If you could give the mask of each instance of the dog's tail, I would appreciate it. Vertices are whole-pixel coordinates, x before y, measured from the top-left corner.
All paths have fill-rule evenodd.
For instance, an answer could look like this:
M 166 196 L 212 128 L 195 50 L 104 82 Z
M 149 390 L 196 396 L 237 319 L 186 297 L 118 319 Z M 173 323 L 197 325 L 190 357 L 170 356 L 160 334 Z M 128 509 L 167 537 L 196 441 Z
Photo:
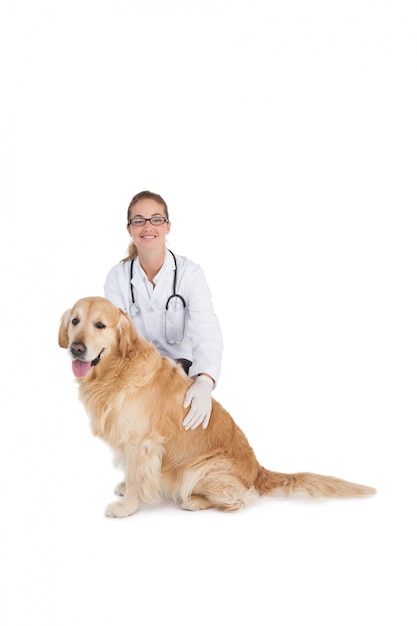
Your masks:
M 260 466 L 255 483 L 255 487 L 261 496 L 277 496 L 281 495 L 287 497 L 299 494 L 304 494 L 312 498 L 344 498 L 365 496 L 375 494 L 376 490 L 372 487 L 350 482 L 339 478 L 306 472 L 287 474 L 270 471 Z

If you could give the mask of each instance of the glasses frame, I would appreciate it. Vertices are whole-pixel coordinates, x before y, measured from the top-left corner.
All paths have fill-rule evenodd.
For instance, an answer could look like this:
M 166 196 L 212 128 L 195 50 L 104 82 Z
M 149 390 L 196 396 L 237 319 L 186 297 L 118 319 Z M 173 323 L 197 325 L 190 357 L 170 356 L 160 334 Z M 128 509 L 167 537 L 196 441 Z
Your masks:
M 149 218 L 135 217 L 128 220 L 128 225 L 132 226 L 141 227 L 145 226 L 148 221 L 154 226 L 161 226 L 165 223 L 168 223 L 168 218 L 167 218 L 163 216 L 153 216 Z M 140 220 L 144 222 L 140 224 L 135 224 L 133 220 Z M 162 222 L 154 224 L 153 221 L 155 219 L 159 220 L 163 220 Z

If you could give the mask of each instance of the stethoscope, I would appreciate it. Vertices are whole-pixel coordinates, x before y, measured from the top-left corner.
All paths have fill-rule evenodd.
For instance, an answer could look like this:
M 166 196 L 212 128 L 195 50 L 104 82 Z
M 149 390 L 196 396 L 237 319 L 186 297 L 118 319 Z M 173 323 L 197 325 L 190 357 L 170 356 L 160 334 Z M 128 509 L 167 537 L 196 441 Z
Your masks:
M 177 262 L 174 253 L 169 249 L 174 261 L 174 275 L 172 293 L 167 299 L 165 307 L 165 339 L 170 345 L 181 343 L 184 337 L 185 325 L 185 315 L 186 303 L 184 298 L 180 294 L 176 293 L 177 275 Z M 139 315 L 140 311 L 139 306 L 135 303 L 134 291 L 132 282 L 133 276 L 134 259 L 132 259 L 130 267 L 130 280 L 131 298 L 130 313 L 132 317 Z M 181 324 L 174 324 L 174 318 L 178 311 L 169 306 L 175 299 L 179 299 L 183 306 L 180 310 L 182 317 L 182 332 L 178 332 L 178 326 L 181 327 Z M 170 315 L 173 319 L 170 321 Z M 171 338 L 169 335 L 171 332 Z

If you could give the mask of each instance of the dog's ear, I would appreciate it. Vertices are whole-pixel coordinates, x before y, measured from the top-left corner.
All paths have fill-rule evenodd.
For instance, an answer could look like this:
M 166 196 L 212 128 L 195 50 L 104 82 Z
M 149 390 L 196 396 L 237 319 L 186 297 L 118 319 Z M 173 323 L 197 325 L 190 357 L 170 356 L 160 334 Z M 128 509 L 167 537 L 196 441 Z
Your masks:
M 134 351 L 137 346 L 138 337 L 135 329 L 132 322 L 126 313 L 121 310 L 120 311 L 119 319 L 117 324 L 117 328 L 119 344 L 119 348 L 120 352 L 123 357 L 127 357 Z
M 64 348 L 68 348 L 69 343 L 68 332 L 68 326 L 70 317 L 71 309 L 67 309 L 69 310 L 65 311 L 61 318 L 58 335 L 58 342 L 60 347 Z

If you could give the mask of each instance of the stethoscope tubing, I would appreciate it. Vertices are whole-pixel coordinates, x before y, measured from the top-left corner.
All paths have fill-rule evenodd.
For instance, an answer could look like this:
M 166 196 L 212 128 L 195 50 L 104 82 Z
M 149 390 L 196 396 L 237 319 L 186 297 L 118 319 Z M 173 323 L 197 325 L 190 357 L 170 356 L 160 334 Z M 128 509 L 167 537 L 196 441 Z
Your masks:
M 177 263 L 176 258 L 174 254 L 171 250 L 168 250 L 171 254 L 174 260 L 174 266 L 175 266 L 174 270 L 173 289 L 172 287 L 173 293 L 169 297 L 166 302 L 165 309 L 168 310 L 169 305 L 170 301 L 174 298 L 179 298 L 183 305 L 184 309 L 186 308 L 186 304 L 185 300 L 181 295 L 176 293 L 177 275 Z M 136 308 L 137 312 L 139 312 L 139 308 L 136 304 L 134 295 L 134 291 L 132 282 L 133 274 L 133 268 L 135 259 L 132 259 L 130 269 L 130 279 L 131 299 L 132 301 L 131 308 Z

